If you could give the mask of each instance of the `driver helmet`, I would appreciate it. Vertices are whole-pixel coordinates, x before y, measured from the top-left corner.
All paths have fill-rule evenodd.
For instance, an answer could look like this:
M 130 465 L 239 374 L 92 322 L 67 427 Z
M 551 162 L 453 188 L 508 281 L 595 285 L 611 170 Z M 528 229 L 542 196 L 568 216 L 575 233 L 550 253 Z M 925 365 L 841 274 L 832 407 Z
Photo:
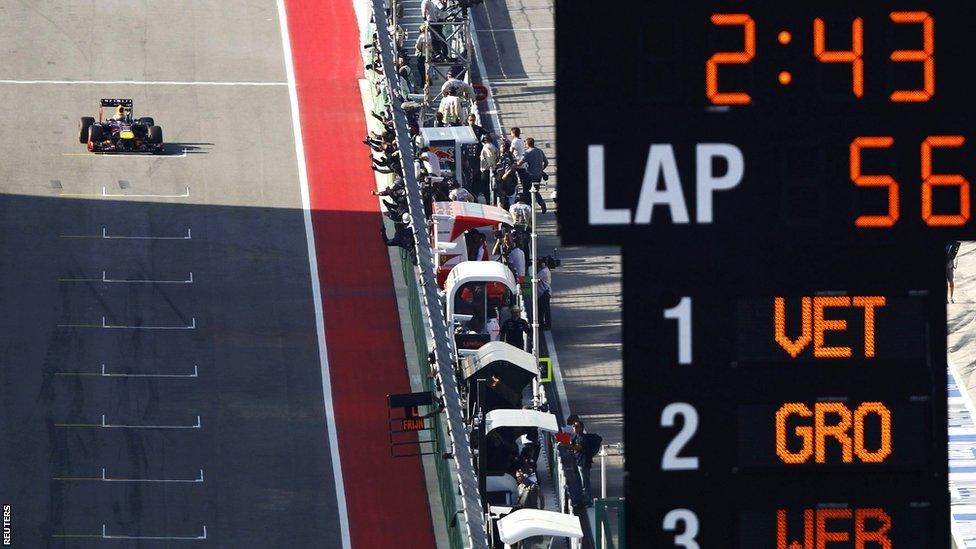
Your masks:
M 124 106 L 120 105 L 119 105 L 116 110 L 116 116 L 120 118 L 124 118 L 125 110 Z

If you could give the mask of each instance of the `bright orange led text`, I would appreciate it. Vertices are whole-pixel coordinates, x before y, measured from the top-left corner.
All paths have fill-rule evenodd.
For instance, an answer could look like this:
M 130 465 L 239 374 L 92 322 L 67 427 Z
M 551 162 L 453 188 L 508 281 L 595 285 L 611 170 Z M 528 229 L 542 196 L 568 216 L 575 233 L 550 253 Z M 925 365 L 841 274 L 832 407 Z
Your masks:
M 850 346 L 828 346 L 825 342 L 827 332 L 835 331 L 839 332 L 847 330 L 847 321 L 842 319 L 828 318 L 828 308 L 863 308 L 864 325 L 863 342 L 863 356 L 872 359 L 875 355 L 875 323 L 876 309 L 886 306 L 886 299 L 882 296 L 815 296 L 817 297 L 801 297 L 800 332 L 792 338 L 788 333 L 795 333 L 795 323 L 793 330 L 788 330 L 786 314 L 786 298 L 780 297 L 774 298 L 774 339 L 791 357 L 796 358 L 812 341 L 815 358 L 848 358 L 854 354 Z
M 846 508 L 825 508 L 803 510 L 803 533 L 802 542 L 789 536 L 789 526 L 787 510 L 777 510 L 777 549 L 827 549 L 834 542 L 852 542 L 855 549 L 892 549 L 892 542 L 888 534 L 892 526 L 891 516 L 881 508 L 850 509 Z
M 840 449 L 840 462 L 853 463 L 856 459 L 863 463 L 881 463 L 889 457 L 892 451 L 891 428 L 891 411 L 880 402 L 865 402 L 853 410 L 840 402 L 816 402 L 812 408 L 804 403 L 783 403 L 777 411 L 775 417 L 776 453 L 782 462 L 788 464 L 805 464 L 813 458 L 815 463 L 822 464 L 827 463 L 827 449 L 828 441 Z M 872 415 L 880 424 L 879 440 L 867 441 L 865 434 L 865 422 Z

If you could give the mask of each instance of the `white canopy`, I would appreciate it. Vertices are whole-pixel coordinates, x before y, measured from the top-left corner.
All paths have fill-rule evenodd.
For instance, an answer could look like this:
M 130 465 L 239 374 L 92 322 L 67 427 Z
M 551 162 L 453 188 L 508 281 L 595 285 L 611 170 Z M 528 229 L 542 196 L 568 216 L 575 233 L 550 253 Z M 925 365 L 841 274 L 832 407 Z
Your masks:
M 465 376 L 468 377 L 482 368 L 494 362 L 501 361 L 510 363 L 526 371 L 535 378 L 539 375 L 539 371 L 535 364 L 535 359 L 533 355 L 508 343 L 500 341 L 492 341 L 480 347 L 475 354 L 464 358 Z
M 534 536 L 548 536 L 567 537 L 575 539 L 581 539 L 583 535 L 579 517 L 572 515 L 533 509 L 520 509 L 502 518 L 497 522 L 499 537 L 502 542 L 510 545 Z
M 486 432 L 490 432 L 496 428 L 505 427 L 534 427 L 546 431 L 554 433 L 560 431 L 554 414 L 532 410 L 514 409 L 497 409 L 488 412 L 486 415 Z
M 451 270 L 445 285 L 449 304 L 453 302 L 455 291 L 466 283 L 475 282 L 496 282 L 504 284 L 512 293 L 516 293 L 518 286 L 511 269 L 498 261 L 466 261 L 460 263 Z

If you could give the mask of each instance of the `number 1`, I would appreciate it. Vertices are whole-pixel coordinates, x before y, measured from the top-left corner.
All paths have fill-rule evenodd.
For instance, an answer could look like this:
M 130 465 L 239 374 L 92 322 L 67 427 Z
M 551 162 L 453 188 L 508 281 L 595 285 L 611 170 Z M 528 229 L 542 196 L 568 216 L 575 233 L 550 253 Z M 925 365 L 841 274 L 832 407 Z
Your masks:
M 676 319 L 678 322 L 678 339 L 679 363 L 684 365 L 692 363 L 692 346 L 691 323 L 691 298 L 686 296 L 681 299 L 677 306 L 664 310 L 664 317 L 668 319 Z

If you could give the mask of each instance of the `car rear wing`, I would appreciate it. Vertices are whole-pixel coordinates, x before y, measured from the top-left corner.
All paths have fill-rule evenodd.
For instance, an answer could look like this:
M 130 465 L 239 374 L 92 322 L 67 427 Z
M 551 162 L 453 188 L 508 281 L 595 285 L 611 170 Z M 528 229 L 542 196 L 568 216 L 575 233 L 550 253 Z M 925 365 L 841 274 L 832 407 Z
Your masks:
M 133 99 L 115 98 L 102 98 L 100 101 L 101 106 L 103 107 L 124 106 L 122 107 L 132 108 L 133 104 Z

